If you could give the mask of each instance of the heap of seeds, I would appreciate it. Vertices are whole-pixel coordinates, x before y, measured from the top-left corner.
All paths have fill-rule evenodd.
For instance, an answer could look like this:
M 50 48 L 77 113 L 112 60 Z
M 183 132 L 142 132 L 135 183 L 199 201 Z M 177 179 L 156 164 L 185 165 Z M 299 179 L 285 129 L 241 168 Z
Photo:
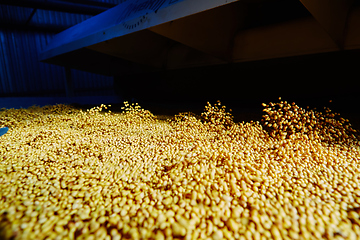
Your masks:
M 206 106 L 204 113 L 199 116 L 189 113 L 182 113 L 169 120 L 161 120 L 138 105 L 125 103 L 124 113 L 113 113 L 104 105 L 84 111 L 61 105 L 23 109 L 1 109 L 0 114 L 0 127 L 9 127 L 9 131 L 0 138 L 0 238 L 9 239 L 215 239 L 360 239 L 360 140 L 358 132 L 352 128 L 349 122 L 328 110 L 323 113 L 309 110 L 282 101 L 278 103 L 263 104 L 265 113 L 261 122 L 234 123 L 232 115 L 219 103 Z

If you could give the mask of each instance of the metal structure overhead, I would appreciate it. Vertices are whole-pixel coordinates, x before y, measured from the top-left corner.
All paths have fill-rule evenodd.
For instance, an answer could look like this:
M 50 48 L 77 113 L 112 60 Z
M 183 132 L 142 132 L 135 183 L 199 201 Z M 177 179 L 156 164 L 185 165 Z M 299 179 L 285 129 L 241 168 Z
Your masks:
M 360 7 L 357 1 L 351 0 L 285 0 L 259 0 L 253 1 L 239 0 L 128 0 L 56 35 L 40 55 L 41 61 L 103 74 L 119 76 L 127 74 L 168 69 L 175 69 L 251 61 L 347 50 L 360 50 Z
M 110 8 L 116 6 L 113 4 L 102 3 L 96 2 L 88 2 L 88 3 L 80 1 L 80 2 L 75 1 L 71 1 L 47 0 L 48 1 L 40 0 L 19 0 L 15 1 L 9 0 L 0 0 L 0 4 L 16 6 L 21 7 L 25 7 L 37 9 L 42 9 L 46 10 L 59 11 L 71 13 L 81 14 L 96 15 L 109 9 Z
M 0 29 L 16 30 L 20 30 L 51 33 L 58 33 L 76 24 L 116 6 L 126 0 L 107 0 L 107 2 L 102 1 L 86 0 L 21 0 L 17 1 L 5 0 L 0 0 Z

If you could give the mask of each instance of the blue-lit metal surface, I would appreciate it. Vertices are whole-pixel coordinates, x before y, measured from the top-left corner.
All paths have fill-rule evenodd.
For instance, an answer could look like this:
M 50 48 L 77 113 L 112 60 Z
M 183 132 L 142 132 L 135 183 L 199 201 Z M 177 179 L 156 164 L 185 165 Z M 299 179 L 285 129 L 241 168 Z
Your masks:
M 51 40 L 56 33 L 79 23 L 91 17 L 91 15 L 78 14 L 38 9 L 34 8 L 4 5 L 0 3 L 0 97 L 9 96 L 63 96 L 65 93 L 65 80 L 66 76 L 64 67 L 49 64 L 38 61 L 38 55 Z M 75 70 L 71 70 L 74 87 L 76 95 L 109 94 L 113 93 L 112 87 L 113 81 L 112 77 Z M 104 0 L 98 2 L 104 2 L 114 4 L 125 2 L 122 0 Z M 97 1 L 86 1 L 82 1 L 91 3 Z
M 312 1 L 283 0 L 255 1 L 221 0 L 129 0 L 121 4 L 64 31 L 56 35 L 40 56 L 40 60 L 60 65 L 70 64 L 82 69 L 95 70 L 93 66 L 91 69 L 86 66 L 90 64 L 96 66 L 96 71 L 101 71 L 103 67 L 96 59 L 100 57 L 110 64 L 116 59 L 124 61 L 129 70 L 135 66 L 141 68 L 145 66 L 150 67 L 152 71 L 224 64 L 279 58 L 345 50 L 359 49 L 359 34 L 358 27 L 360 23 L 358 16 L 359 8 L 353 0 L 337 1 L 329 5 L 326 0 Z M 111 72 L 115 75 L 138 73 L 135 71 L 118 71 L 114 68 Z M 83 65 L 77 63 L 84 60 Z
M 0 136 L 1 136 L 7 133 L 7 132 L 9 128 L 7 127 L 2 127 L 4 128 L 0 128 Z
M 243 1 L 237 0 L 106 0 L 99 1 L 86 0 L 48 0 L 48 2 L 68 2 L 71 8 L 71 3 L 95 5 L 105 7 L 104 3 L 121 4 L 93 17 L 91 15 L 54 11 L 32 7 L 11 6 L 14 1 L 9 1 L 9 6 L 0 4 L 0 78 L 0 94 L 4 95 L 45 93 L 49 95 L 64 94 L 66 83 L 71 83 L 74 93 L 84 95 L 88 92 L 110 92 L 112 87 L 112 78 L 68 69 L 78 69 L 115 77 L 117 82 L 123 82 L 132 74 L 144 75 L 150 72 L 204 66 L 211 66 L 224 64 L 286 57 L 345 50 L 359 49 L 359 41 L 360 9 L 358 4 L 350 4 L 351 0 L 337 2 L 330 10 L 319 6 L 326 6 L 326 0 L 318 0 L 314 7 L 296 0 Z M 338 8 L 337 3 L 342 7 L 342 14 L 335 15 L 331 13 Z M 38 59 L 64 67 L 40 63 Z M 348 20 L 338 28 L 336 22 Z M 30 0 L 34 3 L 46 0 Z M 316 21 L 319 14 L 324 18 Z M 321 8 L 327 11 L 324 17 Z M 75 8 L 68 12 L 77 12 Z M 72 79 L 65 81 L 68 76 Z
M 37 61 L 38 52 L 41 48 L 41 45 L 46 43 L 50 37 L 49 34 L 29 32 L 23 32 L 7 30 L 2 30 L 0 34 L 1 43 L 0 48 L 0 56 L 2 59 L 0 62 L 0 69 L 2 87 L 0 93 L 4 95 L 8 95 L 22 93 L 38 93 L 46 91 L 50 92 L 60 90 L 60 91 L 64 88 L 62 83 L 64 76 L 62 67 L 45 64 Z
M 40 55 L 40 60 L 45 60 L 71 51 L 90 46 L 97 43 L 123 36 L 184 17 L 237 1 L 238 0 L 200 0 L 196 1 L 190 0 L 143 0 L 135 1 L 131 0 L 123 3 L 109 10 L 68 29 L 56 35 Z
M 33 95 L 37 94 L 48 95 L 62 95 L 64 92 L 65 71 L 64 67 L 43 63 L 38 61 L 38 53 L 41 49 L 51 38 L 52 34 L 32 32 L 22 32 L 6 30 L 0 32 L 0 76 L 1 80 L 0 91 L 0 96 L 12 96 L 18 94 Z M 107 94 L 111 93 L 112 77 L 95 74 L 76 70 L 72 70 L 73 80 L 76 90 L 93 94 L 98 94 L 100 89 L 105 91 L 103 93 Z M 107 92 L 103 89 L 108 89 Z

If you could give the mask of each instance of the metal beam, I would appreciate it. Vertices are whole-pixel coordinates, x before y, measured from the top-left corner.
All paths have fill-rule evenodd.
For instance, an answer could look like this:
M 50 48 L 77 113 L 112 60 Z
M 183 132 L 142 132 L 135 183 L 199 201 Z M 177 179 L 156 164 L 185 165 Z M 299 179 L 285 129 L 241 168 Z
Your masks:
M 55 36 L 46 48 L 40 55 L 40 60 L 44 60 L 72 51 L 116 38 L 121 37 L 168 22 L 222 6 L 238 1 L 236 0 L 155 0 L 143 0 L 133 1 L 129 0 L 105 12 L 78 24 L 62 32 Z M 141 39 L 144 44 L 147 39 Z
M 0 4 L 16 6 L 23 7 L 34 8 L 48 10 L 66 12 L 71 13 L 91 15 L 96 15 L 109 9 L 108 7 L 104 7 L 88 5 L 75 3 L 67 2 L 52 0 L 15 0 L 17 1 L 9 0 L 0 0 Z
M 352 0 L 315 0 L 311 2 L 307 0 L 293 0 L 293 8 L 289 9 L 288 5 L 281 5 L 287 0 L 255 0 L 259 4 L 265 2 L 277 3 L 280 8 L 276 13 L 266 7 L 244 5 L 243 1 L 252 2 L 251 0 L 129 0 L 96 16 L 88 19 L 54 36 L 39 57 L 41 61 L 70 66 L 78 66 L 84 69 L 100 69 L 100 66 L 111 69 L 107 72 L 116 75 L 141 71 L 158 71 L 162 69 L 172 69 L 250 61 L 338 51 L 342 49 L 358 49 L 360 45 L 358 30 L 359 15 L 353 11 L 350 15 L 348 24 L 347 17 Z M 117 64 L 113 65 L 115 59 L 126 66 L 120 70 Z M 98 53 L 104 60 L 99 61 Z M 313 16 L 307 11 L 303 5 L 307 7 Z M 347 35 L 343 33 L 347 25 Z M 91 60 L 91 64 L 84 62 Z M 339 14 L 335 11 L 339 8 Z M 266 12 L 265 17 L 262 11 Z
M 300 0 L 301 2 L 308 10 L 329 35 L 338 46 L 340 49 L 344 49 L 345 34 L 345 30 L 348 16 L 350 9 L 354 1 L 352 0 Z

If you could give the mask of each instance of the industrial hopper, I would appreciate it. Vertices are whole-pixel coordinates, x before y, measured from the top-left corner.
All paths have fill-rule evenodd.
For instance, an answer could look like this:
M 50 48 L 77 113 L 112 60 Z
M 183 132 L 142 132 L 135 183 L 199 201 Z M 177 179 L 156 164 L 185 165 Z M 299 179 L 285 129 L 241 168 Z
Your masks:
M 117 94 L 127 99 L 133 98 L 152 99 L 160 95 L 160 101 L 188 99 L 192 100 L 236 98 L 248 99 L 262 97 L 270 94 L 277 96 L 290 92 L 294 96 L 303 96 L 305 91 L 317 98 L 328 77 L 338 76 L 345 80 L 344 70 L 356 65 L 349 56 L 359 56 L 360 40 L 360 32 L 357 28 L 360 24 L 360 7 L 357 1 L 349 0 L 316 0 L 172 0 L 127 0 L 121 4 L 68 29 L 56 35 L 49 43 L 40 55 L 40 60 L 45 62 L 106 75 L 114 76 L 114 89 Z M 271 87 L 266 79 L 270 76 L 275 76 L 277 82 Z M 288 83 L 290 75 L 292 82 L 302 82 L 301 86 L 294 88 Z M 221 79 L 221 84 L 209 84 L 209 78 Z M 256 89 L 256 91 L 239 91 L 239 89 Z M 342 94 L 337 86 L 334 90 L 338 94 Z M 317 86 L 313 86 L 314 79 L 318 82 Z M 253 79 L 253 81 L 244 81 L 244 79 Z M 312 86 L 311 93 L 307 86 Z
M 174 69 L 242 62 L 249 61 L 336 51 L 347 49 L 358 49 L 360 45 L 360 37 L 356 27 L 360 22 L 359 15 L 359 8 L 355 7 L 352 0 L 338 0 L 329 2 L 324 0 L 315 1 L 303 0 L 299 1 L 259 0 L 250 1 L 224 0 L 128 0 L 119 5 L 68 29 L 56 35 L 39 56 L 41 61 L 108 75 L 120 75 L 165 69 Z M 248 24 L 249 15 L 253 14 L 256 5 L 273 4 L 279 9 L 279 5 L 285 5 L 281 11 L 288 11 L 290 15 L 296 15 L 284 2 L 290 2 L 300 5 L 308 13 L 294 19 L 289 19 L 264 26 L 253 26 Z M 270 19 L 265 19 L 264 22 L 275 22 Z

